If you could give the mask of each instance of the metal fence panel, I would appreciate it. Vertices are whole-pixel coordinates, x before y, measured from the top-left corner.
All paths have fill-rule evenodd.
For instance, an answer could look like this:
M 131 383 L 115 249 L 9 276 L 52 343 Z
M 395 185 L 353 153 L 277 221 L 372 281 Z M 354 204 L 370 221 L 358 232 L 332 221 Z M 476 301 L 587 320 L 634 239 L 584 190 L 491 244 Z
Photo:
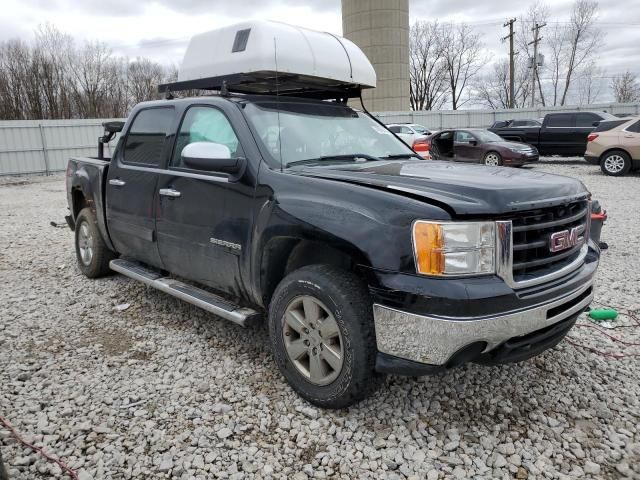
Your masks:
M 550 112 L 563 111 L 606 111 L 612 114 L 629 114 L 635 116 L 640 115 L 640 103 L 631 103 L 625 104 L 608 103 L 578 106 L 558 106 L 534 108 L 485 110 L 429 111 L 381 112 L 373 113 L 385 123 L 418 123 L 435 130 L 446 128 L 487 127 L 497 120 L 528 119 L 540 119 Z
M 96 155 L 97 147 L 97 138 L 103 134 L 102 123 L 111 119 L 91 119 L 87 120 L 64 120 L 0 121 L 0 175 L 16 175 L 46 173 L 65 171 L 67 161 L 70 156 L 84 155 L 89 156 Z M 106 154 L 115 146 L 116 138 L 105 149 Z
M 69 157 L 74 156 L 95 156 L 97 149 L 97 138 L 103 134 L 102 123 L 111 119 L 88 119 L 86 120 L 41 120 L 19 121 L 0 121 L 0 176 L 45 173 L 64 171 Z M 487 127 L 497 120 L 542 118 L 547 113 L 555 111 L 589 111 L 606 111 L 613 114 L 625 114 L 640 115 L 640 103 L 619 104 L 609 103 L 583 106 L 564 106 L 502 110 L 414 111 L 373 113 L 385 123 L 419 123 L 431 129 L 474 127 Z M 105 154 L 109 155 L 117 141 L 117 137 L 105 149 Z

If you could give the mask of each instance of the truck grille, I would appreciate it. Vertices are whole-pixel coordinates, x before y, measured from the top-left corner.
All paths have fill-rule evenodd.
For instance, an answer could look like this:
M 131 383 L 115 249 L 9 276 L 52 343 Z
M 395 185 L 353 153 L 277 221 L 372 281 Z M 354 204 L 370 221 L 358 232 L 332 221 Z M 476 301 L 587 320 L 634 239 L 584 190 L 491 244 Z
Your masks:
M 565 205 L 540 209 L 522 213 L 512 219 L 513 245 L 513 281 L 520 282 L 533 279 L 550 274 L 570 264 L 578 258 L 582 247 L 588 239 L 589 231 L 589 202 L 585 200 Z M 553 253 L 550 249 L 550 238 L 553 233 L 567 230 L 571 231 L 575 227 L 582 227 L 578 243 L 574 246 Z

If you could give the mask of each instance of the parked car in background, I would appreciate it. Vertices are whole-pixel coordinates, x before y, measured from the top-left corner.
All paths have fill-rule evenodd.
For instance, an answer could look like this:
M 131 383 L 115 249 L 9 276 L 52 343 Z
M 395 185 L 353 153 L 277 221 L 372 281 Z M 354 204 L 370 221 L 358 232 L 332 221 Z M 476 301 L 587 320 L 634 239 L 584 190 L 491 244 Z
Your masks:
M 620 118 L 627 118 L 635 116 L 635 114 L 631 113 L 615 113 L 614 116 Z
M 496 134 L 484 129 L 456 129 L 454 130 L 444 130 L 430 137 L 430 155 L 432 159 L 443 160 L 450 160 L 458 162 L 477 163 L 494 166 L 504 165 L 519 166 L 536 161 L 540 158 L 535 147 L 522 143 L 506 141 Z
M 527 143 L 535 147 L 541 155 L 578 156 L 583 156 L 586 148 L 587 137 L 602 120 L 616 120 L 614 116 L 605 112 L 585 112 L 557 112 L 546 114 L 541 127 L 529 126 L 510 126 L 502 128 L 493 128 L 489 130 L 508 140 Z
M 599 166 L 604 174 L 614 176 L 622 176 L 634 169 L 640 169 L 640 119 L 636 117 L 601 122 L 597 128 L 588 136 L 588 141 L 584 157 L 587 162 Z
M 505 128 L 509 128 L 524 127 L 522 128 L 531 127 L 539 127 L 543 124 L 539 120 L 531 119 L 519 119 L 515 120 L 508 120 L 496 121 L 491 125 L 490 129 Z
M 404 141 L 407 145 L 411 146 L 418 137 L 422 137 L 430 135 L 434 132 L 421 125 L 417 124 L 405 123 L 407 124 L 388 124 L 387 128 L 394 133 Z
M 412 149 L 424 159 L 431 159 L 430 151 L 431 145 L 431 136 L 422 136 L 416 138 L 411 146 Z

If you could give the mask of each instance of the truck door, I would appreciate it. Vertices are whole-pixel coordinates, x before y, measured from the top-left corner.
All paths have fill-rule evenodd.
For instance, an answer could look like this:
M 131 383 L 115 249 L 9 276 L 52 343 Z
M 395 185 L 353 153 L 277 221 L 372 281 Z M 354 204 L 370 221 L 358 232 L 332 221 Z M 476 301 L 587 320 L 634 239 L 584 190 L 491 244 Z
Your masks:
M 216 142 L 227 146 L 231 152 L 232 157 L 244 157 L 243 149 L 231 124 L 222 108 L 210 105 L 193 105 L 187 108 L 182 118 L 168 167 L 160 176 L 158 185 L 159 205 L 157 217 L 158 243 L 161 257 L 166 269 L 173 273 L 237 297 L 242 297 L 243 289 L 241 281 L 241 256 L 245 251 L 248 255 L 255 182 L 245 175 L 236 181 L 230 180 L 226 174 L 190 169 L 182 161 L 181 154 L 184 147 L 193 142 Z
M 575 147 L 575 143 L 578 136 L 576 131 L 575 114 L 571 113 L 559 113 L 555 114 L 547 114 L 544 125 L 540 133 L 540 149 L 542 154 L 555 155 L 571 155 Z M 585 146 L 586 144 L 586 136 L 585 138 Z
M 106 185 L 107 224 L 113 244 L 121 255 L 131 257 L 157 267 L 162 267 L 157 245 L 155 226 L 156 190 L 159 168 L 163 165 L 170 145 L 169 138 L 175 118 L 174 108 L 168 106 L 145 108 L 133 113 L 132 123 L 115 154 L 109 169 Z

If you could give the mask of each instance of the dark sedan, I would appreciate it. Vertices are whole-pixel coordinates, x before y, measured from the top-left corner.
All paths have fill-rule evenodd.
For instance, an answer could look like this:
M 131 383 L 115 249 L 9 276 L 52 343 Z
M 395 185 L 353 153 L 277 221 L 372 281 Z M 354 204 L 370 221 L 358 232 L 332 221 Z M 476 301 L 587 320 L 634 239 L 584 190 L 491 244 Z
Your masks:
M 527 144 L 517 142 L 507 141 L 495 134 L 484 129 L 468 129 L 443 130 L 430 137 L 430 155 L 433 160 L 447 160 L 471 163 L 479 163 L 494 166 L 502 165 L 509 166 L 519 166 L 529 163 L 538 161 L 539 157 L 537 149 Z

